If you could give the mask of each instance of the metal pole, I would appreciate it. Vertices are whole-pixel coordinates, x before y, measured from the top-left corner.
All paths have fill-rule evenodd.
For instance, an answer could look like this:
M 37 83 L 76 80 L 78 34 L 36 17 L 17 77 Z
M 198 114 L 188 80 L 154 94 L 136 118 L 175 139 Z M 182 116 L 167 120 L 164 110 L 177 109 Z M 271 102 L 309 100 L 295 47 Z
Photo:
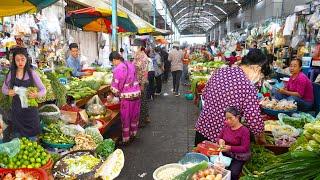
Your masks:
M 153 0 L 153 26 L 156 27 L 156 0 Z
M 165 30 L 167 30 L 167 6 L 165 4 Z
M 117 33 L 117 23 L 118 25 L 117 20 L 117 0 L 112 0 L 112 51 L 118 51 L 118 45 L 117 40 L 118 42 Z

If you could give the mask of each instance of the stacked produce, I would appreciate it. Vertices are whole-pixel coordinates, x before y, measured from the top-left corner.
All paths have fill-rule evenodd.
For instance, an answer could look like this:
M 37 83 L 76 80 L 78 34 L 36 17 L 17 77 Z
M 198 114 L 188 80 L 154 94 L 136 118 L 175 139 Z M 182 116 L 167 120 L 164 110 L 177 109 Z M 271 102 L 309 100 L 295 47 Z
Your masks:
M 276 163 L 278 160 L 277 156 L 274 155 L 274 153 L 266 149 L 262 146 L 255 145 L 251 144 L 251 158 L 243 167 L 243 173 L 244 175 L 253 176 L 258 176 L 263 171 L 262 168 L 266 165 Z
M 37 72 L 40 77 L 40 78 L 46 89 L 46 95 L 42 97 L 37 98 L 38 103 L 42 103 L 48 101 L 52 101 L 56 99 L 54 98 L 56 98 L 51 85 L 51 81 L 48 79 L 47 75 L 43 74 L 45 73 L 40 70 L 35 71 Z
M 3 180 L 38 180 L 42 179 L 41 174 L 35 173 L 31 171 L 32 172 L 26 172 L 22 170 L 15 170 L 15 171 L 8 173 L 6 173 L 2 175 L 0 173 L 0 179 Z
M 4 167 L 12 169 L 15 168 L 39 168 L 44 165 L 47 164 L 50 159 L 50 154 L 48 154 L 45 150 L 45 149 L 35 142 L 32 142 L 24 137 L 20 139 L 20 148 L 17 154 L 12 157 L 9 157 L 8 154 L 1 154 L 0 156 L 1 162 L 4 166 Z
M 84 134 L 80 133 L 75 136 L 75 141 L 76 145 L 71 149 L 72 151 L 81 150 L 94 150 L 97 146 L 95 142 L 91 136 L 89 135 Z
M 74 138 L 70 136 L 63 134 L 61 130 L 61 123 L 51 123 L 48 127 L 44 127 L 45 133 L 40 136 L 41 140 L 47 143 L 58 144 L 75 144 Z
M 297 150 L 301 151 L 305 150 L 310 151 L 314 151 L 319 152 L 320 148 L 320 121 L 314 121 L 316 122 L 304 124 L 306 125 L 304 127 L 303 135 L 302 137 L 298 139 L 297 143 L 294 144 L 293 147 L 290 148 L 293 150 Z
M 65 104 L 66 104 L 66 97 L 67 91 L 65 87 L 65 86 L 62 85 L 58 79 L 54 74 L 50 72 L 46 72 L 47 77 L 50 81 L 50 83 L 52 87 L 53 92 L 56 98 L 56 103 L 59 107 Z
M 274 110 L 284 110 L 286 111 L 295 110 L 297 109 L 297 105 L 292 101 L 285 100 L 285 99 L 278 101 L 274 99 L 270 100 L 269 98 L 265 98 L 259 103 L 263 106 L 262 107 Z
M 96 95 L 97 91 L 90 88 L 86 81 L 81 81 L 80 79 L 76 78 L 72 78 L 72 80 L 69 85 L 66 85 L 67 93 L 67 95 L 72 96 L 74 99 L 79 100 L 79 99 L 94 95 L 95 93 Z M 95 86 L 94 88 L 98 87 L 98 85 L 100 89 L 100 84 L 95 82 L 93 83 L 95 84 L 94 86 L 91 82 L 90 85 L 91 87 Z

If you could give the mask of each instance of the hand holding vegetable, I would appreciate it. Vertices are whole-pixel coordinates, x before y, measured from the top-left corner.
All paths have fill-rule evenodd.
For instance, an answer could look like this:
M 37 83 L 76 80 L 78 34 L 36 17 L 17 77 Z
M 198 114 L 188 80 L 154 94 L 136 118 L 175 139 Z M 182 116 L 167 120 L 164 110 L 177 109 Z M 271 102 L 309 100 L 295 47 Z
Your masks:
M 38 93 L 36 92 L 29 92 L 28 95 L 29 98 L 34 99 L 38 98 Z
M 219 139 L 219 143 L 218 141 L 219 146 L 225 146 L 225 141 L 223 139 Z

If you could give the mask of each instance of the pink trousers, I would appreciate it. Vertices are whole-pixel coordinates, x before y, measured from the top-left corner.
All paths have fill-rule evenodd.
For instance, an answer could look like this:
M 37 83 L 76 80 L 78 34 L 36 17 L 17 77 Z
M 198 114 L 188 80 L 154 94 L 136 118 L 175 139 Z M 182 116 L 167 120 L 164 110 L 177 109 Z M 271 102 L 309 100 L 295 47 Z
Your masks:
M 122 137 L 124 142 L 125 142 L 129 140 L 131 136 L 135 136 L 137 133 L 138 129 L 141 103 L 141 100 L 139 99 L 135 100 L 131 100 L 121 99 L 120 110 L 120 116 L 122 124 Z

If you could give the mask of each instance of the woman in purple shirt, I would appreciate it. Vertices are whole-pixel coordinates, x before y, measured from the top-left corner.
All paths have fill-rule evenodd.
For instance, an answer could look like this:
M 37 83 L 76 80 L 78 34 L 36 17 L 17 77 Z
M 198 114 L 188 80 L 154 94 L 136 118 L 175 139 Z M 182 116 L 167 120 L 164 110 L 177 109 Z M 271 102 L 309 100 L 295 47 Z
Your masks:
M 299 59 L 295 59 L 291 61 L 290 66 L 290 73 L 292 74 L 285 88 L 280 89 L 276 90 L 273 90 L 273 93 L 276 99 L 280 100 L 283 99 L 293 100 L 297 103 L 299 112 L 300 111 L 308 111 L 312 109 L 313 105 L 314 98 L 313 93 L 313 88 L 312 83 L 308 78 L 302 71 L 301 73 L 302 65 L 302 61 Z
M 20 98 L 13 89 L 15 87 L 24 87 L 26 88 L 34 86 L 38 88 L 38 93 L 29 93 L 27 96 L 31 98 L 36 98 L 44 96 L 46 94 L 46 90 L 39 76 L 35 71 L 31 69 L 30 61 L 27 57 L 27 53 L 25 49 L 16 49 L 13 53 L 13 59 L 10 71 L 7 76 L 3 84 L 2 89 L 3 94 L 13 97 L 10 120 L 9 126 L 11 126 L 13 130 L 13 136 L 18 137 L 28 137 L 34 139 L 41 132 L 40 125 L 40 121 L 38 111 L 38 107 L 34 107 L 22 108 Z
M 216 141 L 220 144 L 218 145 L 223 148 L 224 155 L 232 158 L 231 165 L 230 163 L 229 169 L 231 172 L 231 180 L 238 180 L 240 174 L 242 170 L 242 167 L 247 160 L 249 160 L 251 154 L 250 149 L 250 133 L 248 128 L 244 126 L 240 123 L 241 114 L 239 110 L 235 107 L 228 107 L 225 111 L 226 120 L 225 121 L 225 125 L 222 130 Z

